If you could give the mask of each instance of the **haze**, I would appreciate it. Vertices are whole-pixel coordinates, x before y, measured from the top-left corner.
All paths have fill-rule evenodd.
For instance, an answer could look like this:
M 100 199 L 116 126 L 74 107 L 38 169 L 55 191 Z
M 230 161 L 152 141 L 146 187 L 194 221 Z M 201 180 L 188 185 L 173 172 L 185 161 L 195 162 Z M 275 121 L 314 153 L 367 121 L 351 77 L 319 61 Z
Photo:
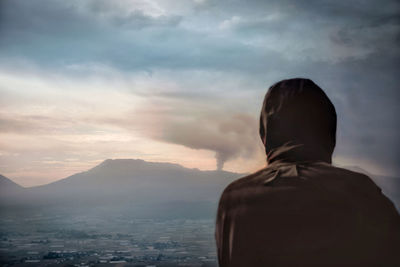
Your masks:
M 335 164 L 358 166 L 374 174 L 400 176 L 399 136 L 400 130 L 398 85 L 400 81 L 399 20 L 400 3 L 394 0 L 376 1 L 303 1 L 166 0 L 64 1 L 38 0 L 34 1 L 2 0 L 0 7 L 0 172 L 25 187 L 49 183 L 90 168 L 109 158 L 138 158 L 150 161 L 178 163 L 186 167 L 204 170 L 219 169 L 236 172 L 250 172 L 265 166 L 265 158 L 258 135 L 258 118 L 264 93 L 272 83 L 288 77 L 309 77 L 324 89 L 336 107 L 338 115 L 338 139 L 334 160 Z

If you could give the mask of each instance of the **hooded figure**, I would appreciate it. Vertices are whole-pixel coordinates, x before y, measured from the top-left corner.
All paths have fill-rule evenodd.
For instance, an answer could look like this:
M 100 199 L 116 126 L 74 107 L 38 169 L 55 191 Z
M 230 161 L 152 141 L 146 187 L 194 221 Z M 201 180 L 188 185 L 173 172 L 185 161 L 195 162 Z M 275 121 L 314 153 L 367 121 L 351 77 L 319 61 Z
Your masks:
M 278 82 L 271 87 L 265 97 L 260 118 L 260 135 L 266 151 L 268 166 L 253 174 L 235 181 L 224 190 L 219 203 L 216 226 L 216 239 L 220 266 L 285 266 L 289 265 L 304 266 L 314 265 L 319 266 L 329 265 L 336 266 L 400 266 L 400 216 L 391 202 L 368 176 L 331 165 L 331 157 L 336 143 L 336 113 L 333 105 L 325 93 L 312 80 L 296 78 Z

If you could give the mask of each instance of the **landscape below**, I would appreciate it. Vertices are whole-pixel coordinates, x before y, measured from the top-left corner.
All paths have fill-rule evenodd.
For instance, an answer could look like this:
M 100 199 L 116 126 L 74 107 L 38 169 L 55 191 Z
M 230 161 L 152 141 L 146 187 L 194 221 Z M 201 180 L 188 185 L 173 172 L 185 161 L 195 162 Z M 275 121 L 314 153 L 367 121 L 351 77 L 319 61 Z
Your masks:
M 218 200 L 223 190 L 229 183 L 243 175 L 224 171 L 201 171 L 197 169 L 188 169 L 176 164 L 148 162 L 141 160 L 120 159 L 108 160 L 89 170 L 46 185 L 28 188 L 23 188 L 4 176 L 0 176 L 0 266 L 45 266 L 49 265 L 104 266 L 120 265 L 129 266 L 217 266 L 216 250 L 214 239 L 214 224 Z M 377 176 L 368 174 L 392 200 L 399 210 L 400 204 L 400 178 Z M 366 172 L 356 167 L 347 167 L 359 172 Z

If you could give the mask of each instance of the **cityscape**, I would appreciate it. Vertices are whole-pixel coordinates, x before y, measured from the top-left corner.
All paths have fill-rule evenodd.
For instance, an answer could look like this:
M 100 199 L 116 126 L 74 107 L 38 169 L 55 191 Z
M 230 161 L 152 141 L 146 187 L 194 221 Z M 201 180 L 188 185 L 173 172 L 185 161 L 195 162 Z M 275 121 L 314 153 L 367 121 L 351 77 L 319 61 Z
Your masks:
M 1 218 L 0 249 L 0 266 L 132 266 L 217 266 L 216 251 L 214 240 L 214 220 L 192 220 L 188 219 L 168 220 L 146 219 L 132 219 L 127 217 L 91 218 L 80 216 L 69 218 L 62 216 L 48 216 L 36 214 L 29 218 L 13 217 Z
M 222 171 L 200 171 L 196 169 L 188 169 L 176 164 L 149 162 L 129 159 L 106 160 L 88 171 L 76 174 L 57 182 L 37 187 L 25 188 L 0 175 L 0 266 L 217 266 L 217 256 L 214 235 L 215 218 L 219 196 L 226 185 L 241 175 Z

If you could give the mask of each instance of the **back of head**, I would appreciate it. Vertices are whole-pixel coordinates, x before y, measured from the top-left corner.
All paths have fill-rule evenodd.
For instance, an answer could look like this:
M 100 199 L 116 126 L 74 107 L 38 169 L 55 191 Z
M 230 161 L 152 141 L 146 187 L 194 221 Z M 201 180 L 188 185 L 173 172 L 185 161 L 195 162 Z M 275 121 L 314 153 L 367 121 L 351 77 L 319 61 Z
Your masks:
M 330 162 L 336 141 L 336 112 L 334 106 L 327 96 L 319 86 L 309 79 L 297 78 L 292 79 L 283 80 L 271 86 L 266 94 L 261 112 L 260 121 L 260 135 L 263 142 L 269 163 L 276 160 L 303 161 L 312 161 L 316 160 Z

